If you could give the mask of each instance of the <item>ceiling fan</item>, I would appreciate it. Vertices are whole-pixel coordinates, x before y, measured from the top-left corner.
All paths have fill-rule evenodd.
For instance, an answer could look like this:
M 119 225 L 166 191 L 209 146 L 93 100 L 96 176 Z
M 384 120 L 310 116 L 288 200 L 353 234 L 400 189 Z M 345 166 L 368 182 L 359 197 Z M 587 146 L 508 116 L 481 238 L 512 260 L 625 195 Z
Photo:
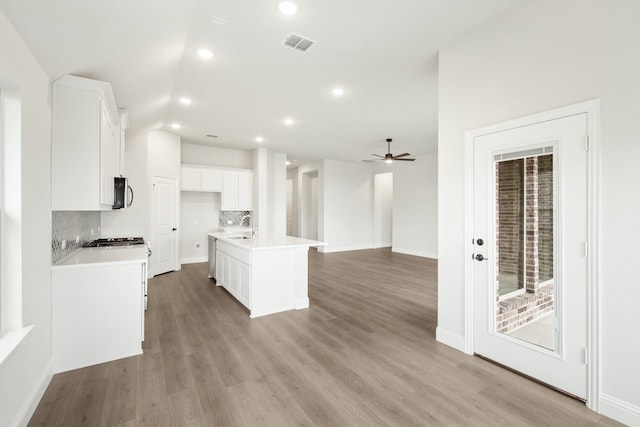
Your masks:
M 386 141 L 388 145 L 388 152 L 384 155 L 372 154 L 370 155 L 378 157 L 377 159 L 363 160 L 363 162 L 370 162 L 383 161 L 388 164 L 392 163 L 394 160 L 401 161 L 415 161 L 415 158 L 405 158 L 411 154 L 409 153 L 404 153 L 397 155 L 391 154 L 390 149 L 390 144 L 392 141 L 392 139 L 387 137 Z

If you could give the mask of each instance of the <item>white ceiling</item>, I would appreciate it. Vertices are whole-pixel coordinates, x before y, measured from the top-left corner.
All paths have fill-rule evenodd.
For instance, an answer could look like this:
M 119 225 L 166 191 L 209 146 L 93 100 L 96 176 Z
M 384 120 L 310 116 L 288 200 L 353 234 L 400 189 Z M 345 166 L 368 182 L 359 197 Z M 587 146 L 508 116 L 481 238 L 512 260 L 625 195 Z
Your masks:
M 370 158 L 370 153 L 385 153 L 385 138 L 394 138 L 391 152 L 427 153 L 437 150 L 437 104 L 438 48 L 525 0 L 298 0 L 299 12 L 292 16 L 281 15 L 274 0 L 0 0 L 0 8 L 14 25 L 52 79 L 71 74 L 111 82 L 118 106 L 129 110 L 131 121 L 130 136 L 160 128 L 180 135 L 184 141 L 245 150 L 263 146 L 300 161 L 327 158 L 349 161 Z M 317 41 L 305 54 L 280 45 L 291 31 Z M 195 54 L 203 46 L 215 52 L 212 60 L 204 61 Z M 338 99 L 330 93 L 334 86 L 344 87 L 345 94 Z M 183 95 L 194 101 L 187 107 L 177 101 Z M 284 117 L 292 117 L 295 125 L 287 127 L 283 123 Z M 214 16 L 226 20 L 226 26 L 213 22 Z M 169 127 L 174 121 L 183 125 L 179 131 Z M 254 140 L 257 135 L 265 137 L 261 145 Z M 218 135 L 217 139 L 207 138 L 206 134 Z

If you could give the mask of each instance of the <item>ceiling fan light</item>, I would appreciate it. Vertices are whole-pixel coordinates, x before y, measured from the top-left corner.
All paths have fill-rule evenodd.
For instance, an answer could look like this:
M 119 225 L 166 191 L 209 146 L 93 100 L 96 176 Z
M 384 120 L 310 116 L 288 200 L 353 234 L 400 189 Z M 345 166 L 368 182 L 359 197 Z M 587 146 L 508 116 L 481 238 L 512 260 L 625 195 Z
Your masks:
M 393 160 L 391 159 L 386 159 L 384 162 L 387 164 L 392 164 L 393 162 Z

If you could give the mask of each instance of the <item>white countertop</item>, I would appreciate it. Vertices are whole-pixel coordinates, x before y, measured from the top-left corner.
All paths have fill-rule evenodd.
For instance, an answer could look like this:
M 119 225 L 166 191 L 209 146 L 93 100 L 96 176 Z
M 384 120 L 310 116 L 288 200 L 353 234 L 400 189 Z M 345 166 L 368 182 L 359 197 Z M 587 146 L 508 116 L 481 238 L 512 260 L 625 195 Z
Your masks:
M 67 268 L 83 266 L 89 266 L 97 264 L 114 263 L 137 263 L 146 262 L 148 257 L 147 249 L 147 245 L 133 245 L 135 246 L 116 247 L 80 248 L 51 267 L 53 270 Z
M 262 234 L 258 233 L 256 239 L 233 239 L 232 236 L 247 235 L 246 233 L 236 233 L 214 232 L 208 234 L 211 236 L 243 249 L 250 250 L 262 250 L 288 248 L 299 247 L 313 247 L 326 245 L 325 242 L 300 238 L 291 236 Z M 250 228 L 249 233 L 250 236 Z

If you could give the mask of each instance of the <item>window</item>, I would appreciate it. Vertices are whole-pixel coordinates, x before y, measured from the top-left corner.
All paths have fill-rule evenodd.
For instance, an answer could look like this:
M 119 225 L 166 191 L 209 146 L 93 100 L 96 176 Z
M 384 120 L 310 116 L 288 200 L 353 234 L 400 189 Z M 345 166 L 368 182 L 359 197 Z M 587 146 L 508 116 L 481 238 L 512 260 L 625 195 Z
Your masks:
M 22 324 L 22 272 L 21 219 L 21 117 L 22 112 L 20 92 L 18 88 L 0 81 L 0 365 L 27 334 L 32 327 L 24 328 Z

